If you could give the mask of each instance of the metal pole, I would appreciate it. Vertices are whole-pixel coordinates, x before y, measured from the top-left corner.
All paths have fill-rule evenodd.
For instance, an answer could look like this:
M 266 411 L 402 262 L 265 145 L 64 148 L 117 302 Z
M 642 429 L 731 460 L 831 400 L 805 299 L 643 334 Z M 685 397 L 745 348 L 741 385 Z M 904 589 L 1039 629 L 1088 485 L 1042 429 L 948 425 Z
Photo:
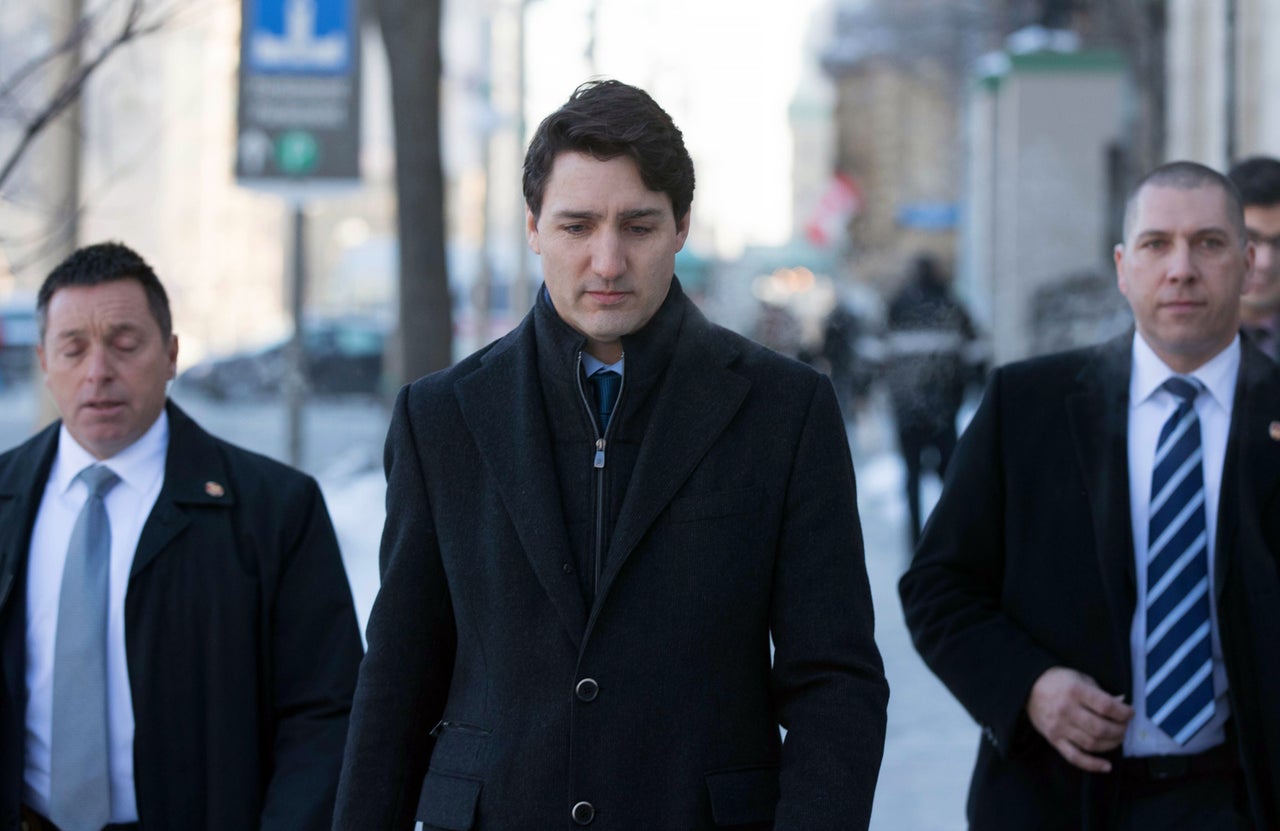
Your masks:
M 40 178 L 49 189 L 53 216 L 49 223 L 48 267 L 40 269 L 44 271 L 75 252 L 79 238 L 79 206 L 81 195 L 82 109 L 78 95 L 43 139 L 50 150 L 51 163 L 44 167 Z M 55 43 L 65 35 L 71 47 L 60 59 L 57 83 L 73 78 L 80 69 L 83 51 L 83 33 L 80 29 L 85 14 L 84 0 L 67 0 L 64 8 L 66 29 L 57 31 L 53 39 Z M 49 395 L 38 395 L 37 427 L 47 424 L 60 416 Z M 34 378 L 42 378 L 38 362 L 36 361 Z M 87 89 L 81 89 L 80 96 L 87 94 Z
M 518 158 L 521 163 L 517 168 L 521 170 L 527 140 L 526 135 L 527 126 L 525 113 L 527 101 L 526 44 L 526 11 L 532 0 L 519 0 L 517 11 L 517 111 L 515 120 Z M 522 317 L 531 304 L 531 291 L 527 249 L 522 241 L 517 251 L 516 271 L 512 282 L 509 305 L 511 314 L 518 320 Z M 519 215 L 520 240 L 524 240 L 524 204 L 521 200 Z
M 1238 61 L 1237 0 L 1226 0 L 1225 5 L 1224 62 L 1225 76 L 1224 107 L 1225 129 L 1224 148 L 1226 165 L 1232 165 L 1237 158 L 1238 135 L 1237 113 L 1238 101 Z
M 306 274 L 305 245 L 305 208 L 300 200 L 292 204 L 292 239 L 290 291 L 291 314 L 293 325 L 293 334 L 286 352 L 285 394 L 286 410 L 286 433 L 288 452 L 287 462 L 295 467 L 301 467 L 303 454 L 303 409 L 306 390 L 305 363 L 303 344 L 303 326 Z

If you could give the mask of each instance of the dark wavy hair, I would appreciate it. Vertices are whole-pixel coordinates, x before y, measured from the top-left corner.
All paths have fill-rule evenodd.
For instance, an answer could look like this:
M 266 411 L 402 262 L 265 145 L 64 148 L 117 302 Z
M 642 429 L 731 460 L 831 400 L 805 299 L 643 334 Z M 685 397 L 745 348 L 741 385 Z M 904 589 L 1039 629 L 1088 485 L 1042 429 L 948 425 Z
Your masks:
M 644 185 L 653 191 L 666 193 L 670 199 L 677 222 L 687 214 L 691 206 L 695 182 L 693 163 L 684 143 L 682 134 L 668 114 L 643 90 L 615 80 L 585 82 L 575 90 L 566 103 L 542 121 L 531 140 L 523 166 L 523 193 L 528 207 L 536 219 L 540 216 L 545 190 L 556 158 L 563 152 L 585 153 L 603 162 L 624 155 L 635 161 Z
M 167 294 L 154 271 L 142 257 L 124 244 L 117 242 L 105 242 L 80 248 L 55 267 L 46 278 L 37 295 L 36 315 L 42 342 L 46 333 L 48 307 L 55 293 L 62 288 L 97 285 L 118 280 L 132 279 L 138 281 L 143 287 L 150 311 L 159 326 L 163 339 L 168 341 L 172 333 L 171 313 Z
M 1246 159 L 1233 166 L 1228 173 L 1228 177 L 1238 189 L 1245 206 L 1270 206 L 1280 204 L 1280 159 L 1259 156 Z

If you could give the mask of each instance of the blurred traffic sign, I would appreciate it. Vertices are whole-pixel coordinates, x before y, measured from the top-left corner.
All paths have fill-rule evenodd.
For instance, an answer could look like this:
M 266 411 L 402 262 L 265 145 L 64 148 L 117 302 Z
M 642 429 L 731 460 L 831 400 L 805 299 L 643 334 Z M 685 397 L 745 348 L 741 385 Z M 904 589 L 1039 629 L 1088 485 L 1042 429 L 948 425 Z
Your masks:
M 358 0 L 242 0 L 242 21 L 236 174 L 241 185 L 281 193 L 299 202 L 315 192 L 359 183 L 360 80 Z
M 951 202 L 914 202 L 898 206 L 896 213 L 897 222 L 901 227 L 929 231 L 952 231 L 958 223 L 959 213 L 958 204 Z

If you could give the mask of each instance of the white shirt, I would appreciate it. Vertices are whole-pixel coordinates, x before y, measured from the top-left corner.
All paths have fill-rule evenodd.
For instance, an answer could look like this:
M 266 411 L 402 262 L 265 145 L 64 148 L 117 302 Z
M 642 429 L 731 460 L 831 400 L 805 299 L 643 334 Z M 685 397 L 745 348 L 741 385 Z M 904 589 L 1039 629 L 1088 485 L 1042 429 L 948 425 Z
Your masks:
M 1213 718 L 1184 745 L 1179 745 L 1149 719 L 1145 704 L 1146 578 L 1150 492 L 1155 451 L 1162 426 L 1177 408 L 1177 396 L 1159 387 L 1175 373 L 1154 352 L 1139 333 L 1134 336 L 1128 419 L 1128 462 L 1137 598 L 1131 629 L 1134 716 L 1124 736 L 1124 756 L 1195 754 L 1225 741 L 1224 724 L 1229 717 L 1228 684 L 1220 639 L 1216 593 L 1210 590 L 1212 669 L 1216 705 Z M 1190 374 L 1206 387 L 1194 404 L 1200 424 L 1204 475 L 1209 584 L 1213 587 L 1221 482 L 1241 352 L 1238 334 L 1228 347 Z
M 23 802 L 41 814 L 49 815 L 54 648 L 62 577 L 72 529 L 89 493 L 86 485 L 75 477 L 85 468 L 100 462 L 74 440 L 64 425 L 33 529 L 27 578 L 26 613 L 26 681 L 27 697 Z M 133 775 L 134 720 L 125 649 L 124 602 L 133 560 L 142 529 L 162 488 L 169 433 L 165 411 L 137 442 L 104 462 L 122 480 L 104 497 L 111 533 L 108 610 L 107 686 L 112 824 L 138 821 Z

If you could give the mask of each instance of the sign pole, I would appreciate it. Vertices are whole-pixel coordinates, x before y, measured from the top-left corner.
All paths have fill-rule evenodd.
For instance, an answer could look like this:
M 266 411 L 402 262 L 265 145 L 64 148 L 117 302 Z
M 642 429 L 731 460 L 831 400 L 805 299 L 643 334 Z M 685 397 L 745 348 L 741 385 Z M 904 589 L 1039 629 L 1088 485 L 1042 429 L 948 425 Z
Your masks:
M 304 321 L 307 277 L 305 241 L 306 205 L 315 198 L 349 191 L 360 186 L 359 155 L 360 131 L 360 17 L 358 0 L 241 0 L 242 19 L 236 157 L 236 179 L 243 186 L 281 196 L 290 208 L 292 229 L 286 272 L 293 335 L 286 351 L 284 390 L 288 461 L 297 468 L 303 462 L 303 419 L 308 380 Z

